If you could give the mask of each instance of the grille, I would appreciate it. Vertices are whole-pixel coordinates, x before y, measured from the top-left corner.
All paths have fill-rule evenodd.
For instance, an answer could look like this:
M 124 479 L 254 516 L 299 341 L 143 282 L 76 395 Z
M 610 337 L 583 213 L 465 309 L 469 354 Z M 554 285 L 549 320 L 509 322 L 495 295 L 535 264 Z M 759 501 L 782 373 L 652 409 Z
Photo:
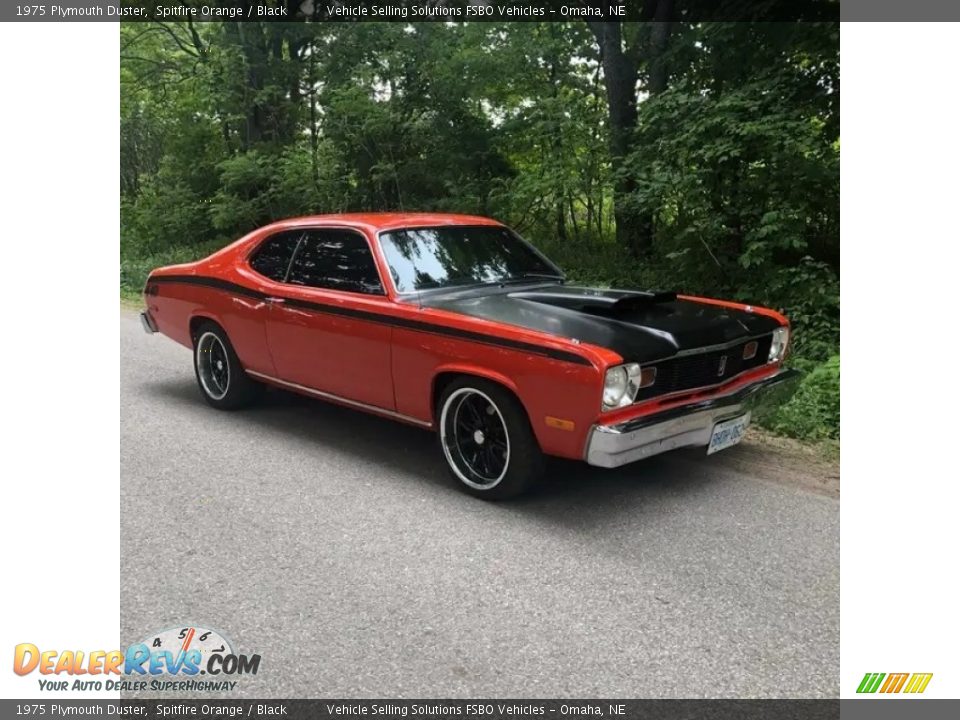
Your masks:
M 746 360 L 742 359 L 744 347 L 750 339 L 725 349 L 673 358 L 655 364 L 658 372 L 653 386 L 639 390 L 637 401 L 671 393 L 718 385 L 728 381 L 743 372 L 766 364 L 773 336 L 769 335 L 757 339 L 757 351 L 753 358 Z M 721 373 L 721 362 L 725 365 Z

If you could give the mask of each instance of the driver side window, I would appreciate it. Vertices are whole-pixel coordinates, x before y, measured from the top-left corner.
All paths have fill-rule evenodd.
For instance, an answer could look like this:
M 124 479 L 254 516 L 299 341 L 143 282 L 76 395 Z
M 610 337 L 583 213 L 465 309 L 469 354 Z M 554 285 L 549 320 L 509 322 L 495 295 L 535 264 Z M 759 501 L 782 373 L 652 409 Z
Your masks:
M 384 291 L 370 247 L 365 237 L 356 232 L 342 229 L 307 230 L 292 263 L 287 282 L 305 286 L 370 294 L 383 295 Z

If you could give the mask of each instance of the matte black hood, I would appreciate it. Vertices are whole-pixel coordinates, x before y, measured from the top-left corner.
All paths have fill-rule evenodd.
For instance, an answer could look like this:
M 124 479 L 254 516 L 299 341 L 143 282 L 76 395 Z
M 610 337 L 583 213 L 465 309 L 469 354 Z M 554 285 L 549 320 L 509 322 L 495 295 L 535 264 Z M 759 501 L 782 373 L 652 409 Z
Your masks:
M 432 294 L 421 298 L 421 305 L 528 328 L 608 348 L 618 353 L 628 362 L 649 362 L 669 357 L 680 351 L 726 343 L 771 332 L 779 325 L 774 318 L 714 305 L 676 299 L 675 293 L 652 293 L 595 289 L 556 285 L 545 288 L 511 290 L 498 288 L 491 290 Z

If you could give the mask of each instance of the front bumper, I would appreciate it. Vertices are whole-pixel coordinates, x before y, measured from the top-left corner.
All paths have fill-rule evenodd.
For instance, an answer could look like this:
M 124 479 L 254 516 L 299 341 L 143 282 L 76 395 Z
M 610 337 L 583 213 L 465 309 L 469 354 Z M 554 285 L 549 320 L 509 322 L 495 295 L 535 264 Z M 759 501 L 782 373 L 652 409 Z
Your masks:
M 586 462 L 596 466 L 613 468 L 677 448 L 689 446 L 708 446 L 716 423 L 774 404 L 789 394 L 799 377 L 797 370 L 782 369 L 777 374 L 725 395 L 610 425 L 594 425 L 589 434 L 585 455 Z
M 146 333 L 151 334 L 158 332 L 158 329 L 154 320 L 148 311 L 141 311 L 140 316 L 141 323 L 143 328 Z

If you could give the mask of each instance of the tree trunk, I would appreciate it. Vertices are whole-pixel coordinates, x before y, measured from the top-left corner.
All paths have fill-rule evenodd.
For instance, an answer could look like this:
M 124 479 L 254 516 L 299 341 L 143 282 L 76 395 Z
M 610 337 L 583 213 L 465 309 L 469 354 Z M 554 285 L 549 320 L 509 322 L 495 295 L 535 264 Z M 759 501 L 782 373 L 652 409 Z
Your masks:
M 651 30 L 650 43 L 647 53 L 648 67 L 648 75 L 647 90 L 650 99 L 666 91 L 669 81 L 669 71 L 668 52 L 670 35 L 674 24 L 669 18 L 673 10 L 673 0 L 659 0 Z M 645 212 L 639 219 L 637 229 L 639 236 L 639 244 L 648 251 L 653 249 L 656 227 L 655 218 L 652 212 Z
M 564 210 L 561 198 L 555 205 L 556 229 L 557 237 L 561 242 L 566 242 L 567 238 L 565 216 Z
M 650 96 L 655 96 L 667 89 L 669 78 L 669 66 L 667 54 L 669 47 L 669 40 L 674 24 L 669 18 L 673 11 L 673 0 L 658 0 L 655 21 L 652 25 L 649 53 L 649 77 L 647 89 Z
M 611 160 L 614 177 L 614 214 L 616 225 L 616 237 L 618 244 L 629 249 L 637 256 L 644 254 L 650 248 L 642 246 L 638 232 L 639 220 L 637 214 L 628 209 L 629 197 L 636 189 L 635 181 L 626 173 L 622 172 L 625 158 L 630 151 L 632 136 L 637 120 L 636 87 L 638 79 L 638 63 L 636 58 L 624 52 L 622 45 L 621 23 L 616 21 L 603 22 L 589 22 L 590 27 L 597 40 L 600 52 L 600 61 L 603 68 L 609 119 Z
M 311 40 L 309 47 L 309 70 L 308 77 L 310 100 L 310 136 L 311 158 L 311 171 L 314 188 L 319 191 L 318 143 L 319 145 L 316 87 L 316 43 Z
M 244 118 L 240 127 L 241 147 L 245 151 L 261 141 L 263 133 L 259 108 L 255 98 L 261 88 L 261 82 L 259 70 L 259 60 L 251 49 L 251 34 L 254 30 L 259 28 L 260 23 L 251 23 L 248 28 L 244 22 L 225 22 L 225 32 L 229 41 L 233 43 L 242 55 L 245 62 L 245 78 L 243 105 Z
M 563 192 L 558 192 L 554 189 L 554 196 L 557 237 L 561 242 L 566 242 L 567 236 Z M 551 57 L 549 68 L 549 82 L 551 89 L 551 97 L 554 101 L 553 110 L 555 111 L 559 92 L 558 71 L 556 57 Z M 559 131 L 554 131 L 551 140 L 552 154 L 554 161 L 563 156 L 562 138 Z M 546 160 L 541 153 L 541 162 L 546 164 Z M 551 32 L 555 31 L 555 26 L 550 25 Z
M 668 87 L 669 75 L 668 58 L 669 40 L 673 25 L 670 19 L 674 9 L 674 0 L 646 0 L 643 15 L 647 19 L 652 19 L 648 45 L 641 48 L 638 41 L 631 47 L 624 47 L 621 22 L 613 21 L 587 23 L 598 42 L 603 70 L 609 116 L 611 162 L 614 175 L 614 212 L 617 242 L 630 250 L 637 257 L 648 255 L 653 247 L 654 227 L 653 218 L 629 208 L 630 197 L 636 190 L 636 184 L 632 176 L 624 171 L 624 162 L 631 149 L 638 118 L 637 105 L 637 88 L 641 58 L 647 61 L 647 80 L 646 89 L 651 96 L 662 92 Z

